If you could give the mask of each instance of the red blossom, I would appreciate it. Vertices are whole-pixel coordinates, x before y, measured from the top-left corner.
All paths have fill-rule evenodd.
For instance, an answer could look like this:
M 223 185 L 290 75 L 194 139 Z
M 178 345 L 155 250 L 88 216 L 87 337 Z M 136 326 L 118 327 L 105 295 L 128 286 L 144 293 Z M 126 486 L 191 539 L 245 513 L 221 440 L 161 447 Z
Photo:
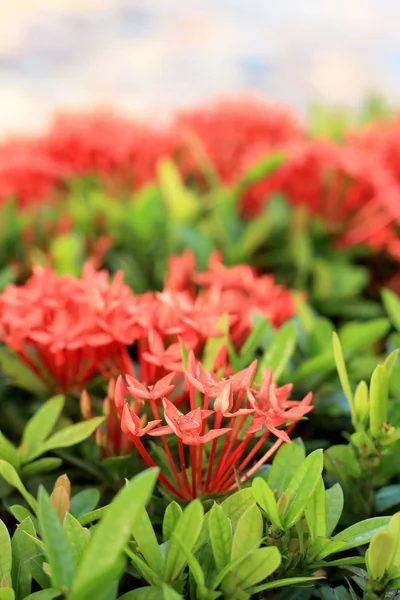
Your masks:
M 144 410 L 151 409 L 155 418 L 147 429 L 140 426 L 140 418 L 123 405 L 124 399 L 116 394 L 117 405 L 129 424 L 124 426 L 147 465 L 154 466 L 154 462 L 141 440 L 146 431 L 153 438 L 160 438 L 164 452 L 174 476 L 173 482 L 165 477 L 161 466 L 160 482 L 173 494 L 184 501 L 191 498 L 225 494 L 236 488 L 239 480 L 244 483 L 270 457 L 283 442 L 290 442 L 289 434 L 297 421 L 310 411 L 311 393 L 301 401 L 288 400 L 292 385 L 278 387 L 272 383 L 272 372 L 264 372 L 260 387 L 253 383 L 257 363 L 230 377 L 222 379 L 204 369 L 203 365 L 190 352 L 185 377 L 185 386 L 188 391 L 189 410 L 185 412 L 177 409 L 175 399 L 163 398 L 161 412 L 155 398 L 145 398 L 148 393 L 137 381 L 127 390 L 131 396 L 141 394 Z M 277 439 L 269 449 L 262 449 L 271 432 Z M 212 443 L 206 465 L 203 460 L 203 451 L 205 443 Z M 264 430 L 250 450 L 249 445 L 256 433 Z M 159 392 L 170 384 L 168 380 L 159 383 Z M 177 455 L 174 456 L 176 444 L 170 442 L 171 435 L 177 438 Z M 158 424 L 163 415 L 166 425 Z M 188 474 L 188 463 L 190 468 L 190 481 Z
M 81 279 L 70 276 L 57 277 L 50 269 L 35 268 L 33 275 L 24 286 L 8 285 L 0 296 L 0 337 L 36 375 L 40 377 L 50 389 L 68 392 L 82 389 L 96 374 L 103 374 L 109 377 L 115 373 L 132 371 L 126 345 L 134 343 L 137 333 L 136 317 L 132 312 L 134 297 L 130 289 L 123 282 L 122 273 L 117 273 L 112 283 L 106 271 L 95 272 L 88 264 L 84 269 Z
M 39 204 L 52 201 L 61 183 L 68 176 L 68 169 L 53 158 L 47 151 L 42 140 L 28 139 L 12 139 L 0 144 L 0 206 L 4 201 L 15 199 L 19 208 L 26 209 Z
M 175 121 L 176 127 L 183 141 L 183 148 L 180 159 L 182 171 L 185 176 L 192 176 L 201 181 L 205 175 L 201 163 L 208 163 L 224 182 L 232 182 L 238 166 L 252 147 L 260 143 L 267 144 L 272 148 L 278 148 L 289 140 L 302 138 L 304 134 L 300 125 L 288 111 L 276 105 L 268 105 L 253 97 L 245 96 L 234 99 L 224 99 L 178 114 Z

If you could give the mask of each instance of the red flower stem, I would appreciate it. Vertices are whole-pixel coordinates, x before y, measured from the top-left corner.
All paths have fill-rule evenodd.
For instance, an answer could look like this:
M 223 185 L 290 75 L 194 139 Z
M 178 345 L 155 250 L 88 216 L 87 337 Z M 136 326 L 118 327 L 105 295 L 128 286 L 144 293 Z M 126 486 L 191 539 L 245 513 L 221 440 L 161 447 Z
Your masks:
M 239 419 L 238 425 L 232 430 L 228 446 L 224 452 L 224 447 L 222 450 L 219 463 L 219 470 L 221 470 L 227 461 L 232 462 L 232 458 L 231 454 L 233 447 L 242 428 L 246 420 L 246 416 L 242 415 Z M 235 421 L 239 418 L 236 416 Z
M 162 436 L 162 441 L 165 453 L 166 453 L 170 465 L 179 487 L 184 494 L 190 493 L 190 488 L 184 486 L 184 485 L 179 474 L 177 469 L 169 447 L 165 437 L 166 436 Z
M 189 481 L 187 476 L 185 460 L 184 455 L 184 449 L 182 440 L 178 437 L 178 447 L 181 470 L 183 478 L 185 485 L 190 492 L 190 486 Z
M 191 445 L 190 448 L 191 469 L 192 479 L 192 497 L 194 500 L 197 496 L 197 453 L 196 451 L 197 449 L 195 445 Z
M 204 488 L 205 492 L 207 492 L 211 477 L 216 449 L 217 443 L 217 437 L 212 442 L 211 453 L 210 451 L 206 476 L 206 480 Z M 214 427 L 219 430 L 223 415 L 219 412 L 217 414 Z
M 242 463 L 234 471 L 239 474 L 251 460 L 269 436 L 270 432 L 268 429 L 259 439 L 255 446 L 249 453 Z M 235 477 L 235 473 L 228 474 L 234 467 L 235 464 L 232 460 L 232 468 L 227 471 L 219 481 L 217 480 L 215 485 L 218 485 L 218 487 L 224 489 Z
M 135 445 L 141 456 L 145 462 L 148 467 L 158 467 L 154 461 L 150 456 L 147 451 L 138 437 L 135 437 L 134 440 Z M 163 485 L 171 492 L 176 496 L 185 502 L 185 497 L 173 486 L 170 483 L 163 474 L 159 472 L 158 478 Z

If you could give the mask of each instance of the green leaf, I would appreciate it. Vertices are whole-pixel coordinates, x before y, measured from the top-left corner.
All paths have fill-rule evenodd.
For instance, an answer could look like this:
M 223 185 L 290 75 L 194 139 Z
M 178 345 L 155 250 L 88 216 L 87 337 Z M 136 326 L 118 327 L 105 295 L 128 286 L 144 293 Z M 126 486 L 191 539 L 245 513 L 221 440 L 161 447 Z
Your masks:
M 8 484 L 16 488 L 20 493 L 35 513 L 37 505 L 35 498 L 27 491 L 16 471 L 10 464 L 0 459 L 0 475 L 6 480 Z
M 313 494 L 310 498 L 305 508 L 305 515 L 312 541 L 314 541 L 319 537 L 324 537 L 327 535 L 326 530 L 326 503 L 324 482 L 321 475 L 318 481 Z
M 163 537 L 165 541 L 169 540 L 174 529 L 183 512 L 181 507 L 173 500 L 167 507 L 164 514 L 162 529 L 163 529 Z
M 382 292 L 382 297 L 385 308 L 394 327 L 400 332 L 400 300 L 398 296 L 392 291 L 388 289 L 384 289 Z
M 263 246 L 268 239 L 273 227 L 273 224 L 271 220 L 268 207 L 255 219 L 253 219 L 247 223 L 240 240 L 239 241 L 238 246 L 243 256 L 252 256 L 256 250 Z
M 173 531 L 173 532 L 185 545 L 187 549 L 192 550 L 200 534 L 203 524 L 204 512 L 200 500 L 196 499 L 189 504 L 183 512 Z M 173 581 L 178 575 L 185 564 L 186 560 L 185 556 L 181 551 L 179 543 L 171 537 L 167 549 L 164 572 L 164 579 L 167 581 Z
M 388 398 L 388 382 L 387 373 L 383 365 L 378 365 L 372 375 L 370 384 L 369 405 L 370 428 L 371 434 L 374 438 L 379 439 L 382 434 L 382 428 L 387 422 Z
M 125 552 L 131 560 L 132 564 L 145 580 L 152 585 L 160 587 L 162 585 L 162 581 L 157 575 L 147 564 L 143 559 L 126 548 Z
M 378 512 L 384 512 L 396 506 L 400 505 L 400 484 L 391 484 L 393 485 L 386 486 L 376 491 L 375 496 L 375 510 Z
M 94 488 L 90 488 L 82 490 L 72 497 L 71 500 L 70 512 L 74 517 L 78 518 L 94 510 L 98 504 L 100 499 L 100 493 L 98 489 Z
M 251 488 L 245 488 L 228 497 L 221 503 L 221 507 L 226 515 L 230 520 L 232 524 L 233 528 L 235 528 L 238 521 L 244 512 L 250 507 L 254 504 L 254 497 Z
M 333 553 L 351 549 L 367 543 L 371 540 L 373 535 L 378 531 L 388 525 L 391 517 L 375 517 L 355 524 L 334 536 L 332 539 L 334 543 L 318 554 L 318 559 L 320 560 Z M 338 543 L 338 547 L 336 547 L 336 542 Z
M 235 560 L 235 559 L 260 545 L 262 540 L 263 532 L 263 520 L 259 508 L 254 504 L 243 513 L 238 522 L 236 527 L 232 541 L 231 560 Z
M 158 178 L 162 195 L 170 216 L 173 221 L 180 222 L 190 222 L 196 217 L 199 211 L 199 205 L 194 195 L 191 191 L 185 188 L 182 182 L 177 168 L 171 160 L 164 160 L 158 166 Z
M 254 585 L 267 578 L 279 568 L 282 558 L 280 553 L 277 547 L 263 547 L 251 553 L 248 557 L 243 560 L 237 568 L 235 573 L 238 583 L 242 588 L 246 589 Z
M 216 567 L 218 571 L 221 571 L 230 561 L 232 543 L 232 525 L 229 519 L 224 512 L 221 506 L 215 503 L 214 503 L 209 515 L 209 530 L 211 545 Z
M 156 572 L 159 577 L 161 578 L 164 570 L 164 562 L 158 542 L 151 521 L 145 508 L 143 506 L 139 511 L 138 516 L 133 525 L 132 529 L 132 533 L 140 552 L 150 567 Z
M 274 382 L 278 382 L 288 363 L 292 356 L 295 349 L 297 336 L 297 329 L 294 321 L 288 321 L 279 329 L 269 348 L 260 361 L 259 370 L 263 368 L 272 368 Z
M 106 512 L 108 508 L 109 505 L 108 505 L 96 509 L 87 513 L 84 514 L 78 518 L 79 523 L 82 525 L 87 525 L 88 523 L 92 523 L 102 518 Z
M 281 152 L 274 152 L 263 158 L 249 168 L 236 185 L 236 194 L 239 196 L 245 192 L 250 187 L 262 179 L 263 179 L 275 171 L 285 163 L 285 155 Z
M 228 321 L 229 317 L 226 312 L 218 321 L 216 325 L 216 328 L 223 331 L 223 335 L 208 338 L 203 351 L 203 357 L 202 361 L 203 365 L 206 370 L 212 370 L 216 358 L 222 346 L 226 345 L 228 337 L 229 327 Z
M 8 588 L 0 588 L 0 600 L 13 600 L 15 599 L 15 595 L 13 590 L 11 588 L 7 587 Z
M 286 491 L 288 495 L 289 501 L 284 517 L 282 521 L 285 528 L 289 528 L 294 525 L 303 513 L 310 497 L 312 496 L 320 479 L 323 467 L 323 457 L 322 450 L 315 450 L 304 460 L 299 468 L 292 478 Z
M 90 540 L 90 533 L 88 529 L 84 528 L 74 516 L 67 512 L 64 519 L 63 528 L 72 556 L 74 564 L 75 564 L 77 568 L 81 561 L 84 552 Z
M 351 388 L 347 371 L 343 355 L 342 348 L 338 335 L 334 331 L 333 336 L 333 350 L 338 373 L 342 388 L 349 403 L 353 421 L 355 420 L 353 394 Z
M 14 505 L 9 508 L 11 513 L 20 524 L 24 519 L 29 518 L 30 518 L 32 522 L 34 525 L 35 529 L 37 529 L 37 520 L 30 511 L 23 506 L 19 505 Z
M 268 484 L 272 491 L 277 490 L 277 496 L 279 497 L 287 488 L 291 479 L 298 470 L 305 459 L 305 447 L 295 442 L 294 443 L 281 445 L 274 458 L 268 479 Z
M 61 395 L 58 395 L 42 405 L 39 409 L 28 422 L 24 430 L 21 444 L 23 452 L 22 456 L 25 461 L 29 460 L 29 456 L 32 450 L 36 449 L 38 445 L 46 439 L 53 429 L 63 409 L 65 402 L 65 397 Z
M 74 578 L 75 570 L 75 566 L 69 545 L 58 516 L 45 489 L 41 486 L 39 489 L 38 500 L 38 516 L 41 536 L 45 545 L 46 555 L 51 571 L 51 580 L 53 585 L 61 591 L 65 591 L 71 589 Z
M 3 346 L 0 350 L 0 363 L 3 373 L 9 378 L 10 382 L 19 387 L 34 393 L 39 396 L 45 395 L 47 392 L 47 388 L 40 378 L 34 374 L 32 370 L 21 361 L 18 355 L 7 346 Z
M 393 562 L 393 556 L 395 551 L 396 541 L 395 537 L 386 529 L 382 529 L 373 535 L 368 551 L 368 559 L 369 571 L 371 578 L 378 579 L 382 577 L 387 570 L 388 572 Z
M 25 600 L 52 600 L 56 598 L 60 597 L 60 591 L 54 588 L 48 588 L 34 593 L 25 598 Z
M 8 583 L 9 587 L 11 587 L 11 578 L 12 556 L 11 542 L 7 527 L 0 518 L 0 550 L 1 548 L 0 557 L 0 585 L 4 578 Z
M 326 536 L 330 536 L 336 527 L 343 511 L 344 502 L 344 498 L 343 491 L 340 484 L 336 483 L 336 484 L 327 490 L 325 490 L 326 512 Z
M 54 449 L 69 447 L 77 444 L 88 438 L 99 426 L 104 421 L 104 417 L 95 417 L 95 418 L 69 426 L 57 432 L 42 444 L 38 446 L 36 450 L 31 453 L 30 460 L 31 460 L 44 453 Z
M 141 473 L 134 478 L 117 494 L 112 503 L 108 507 L 101 522 L 96 528 L 90 542 L 85 552 L 77 572 L 70 600 L 92 600 L 97 591 L 114 579 L 117 564 L 129 539 L 134 521 L 138 518 L 141 508 L 146 505 L 154 487 L 157 476 L 157 470 L 151 469 Z
M 267 514 L 274 528 L 278 530 L 282 530 L 282 525 L 279 514 L 275 497 L 271 489 L 266 481 L 260 477 L 256 477 L 252 483 L 252 489 L 255 500 Z
M 160 596 L 161 590 L 159 587 L 151 586 L 145 586 L 147 587 L 142 587 L 128 592 L 119 598 L 119 600 L 161 600 Z
M 84 252 L 83 241 L 81 237 L 75 233 L 65 235 L 59 235 L 51 240 L 49 251 L 57 276 L 68 274 L 79 277 L 82 263 L 84 260 Z
M 36 545 L 25 533 L 35 537 L 35 528 L 29 516 L 20 523 L 15 532 L 12 539 L 12 577 L 13 587 L 15 591 L 16 600 L 23 600 L 31 593 L 31 582 L 32 578 L 29 566 L 29 561 L 38 554 Z
M 254 595 L 262 592 L 268 590 L 289 586 L 294 586 L 316 581 L 325 578 L 323 577 L 292 577 L 290 578 L 285 578 L 270 582 L 252 589 L 251 591 Z
M 17 448 L 3 435 L 0 430 L 0 459 L 4 460 L 12 465 L 15 469 L 19 469 L 20 463 Z
M 165 584 L 164 583 L 162 588 L 163 594 L 163 600 L 183 600 L 183 596 L 179 594 L 171 587 Z
M 53 471 L 57 469 L 61 466 L 63 462 L 61 458 L 51 457 L 45 457 L 47 458 L 40 459 L 28 464 L 24 465 L 21 470 L 21 476 L 23 479 L 27 479 L 35 477 L 39 475 Z
M 343 351 L 345 357 L 350 356 L 359 350 L 364 350 L 383 338 L 391 328 L 388 320 L 384 318 L 379 318 L 377 319 L 372 319 L 367 322 L 351 322 L 342 327 L 340 333 L 340 338 Z
M 394 367 L 395 367 L 399 357 L 400 349 L 396 349 L 388 355 L 384 362 L 384 367 L 386 371 L 388 380 L 390 379 Z
M 186 546 L 180 538 L 174 534 L 172 534 L 173 538 L 179 545 L 181 550 L 185 556 L 187 562 L 190 570 L 191 574 L 195 580 L 198 587 L 197 591 L 199 596 L 201 596 L 201 592 L 205 590 L 205 580 L 202 568 L 200 564 L 193 554 Z

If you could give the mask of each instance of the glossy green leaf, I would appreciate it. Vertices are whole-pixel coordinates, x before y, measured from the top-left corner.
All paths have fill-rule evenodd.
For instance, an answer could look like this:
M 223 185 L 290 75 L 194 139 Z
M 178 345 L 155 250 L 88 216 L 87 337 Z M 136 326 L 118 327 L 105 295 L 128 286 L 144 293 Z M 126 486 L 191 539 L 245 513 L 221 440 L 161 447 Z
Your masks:
M 34 525 L 35 529 L 37 529 L 37 520 L 31 512 L 23 506 L 19 505 L 14 505 L 10 507 L 10 511 L 11 513 L 20 524 L 24 519 L 29 518 L 30 518 L 32 522 Z
M 138 518 L 133 522 L 132 533 L 134 538 L 138 546 L 140 552 L 150 567 L 151 567 L 161 578 L 164 570 L 164 562 L 152 524 L 146 509 L 144 507 L 139 511 Z
M 4 578 L 8 583 L 9 587 L 11 587 L 11 578 L 12 556 L 11 542 L 7 527 L 0 518 L 0 550 L 1 548 L 0 557 L 0 583 Z
M 89 544 L 85 551 L 76 575 L 71 600 L 92 600 L 97 590 L 101 589 L 105 582 L 110 583 L 117 569 L 117 564 L 130 537 L 133 524 L 138 517 L 140 511 L 147 503 L 154 487 L 157 476 L 157 470 L 151 469 L 143 472 L 136 476 L 117 494 L 113 501 L 108 507 L 101 522 L 96 528 Z
M 10 464 L 0 459 L 0 475 L 6 480 L 8 484 L 16 488 L 30 506 L 35 513 L 36 511 L 37 504 L 35 499 L 26 489 L 16 471 Z
M 390 326 L 388 319 L 382 318 L 371 319 L 367 322 L 351 322 L 342 327 L 340 333 L 340 338 L 343 351 L 345 357 L 352 355 L 355 352 L 359 350 L 364 350 L 380 340 L 388 333 Z
M 334 331 L 333 336 L 333 348 L 336 365 L 342 387 L 349 404 L 352 416 L 354 421 L 354 409 L 353 394 L 351 388 L 347 371 L 346 366 L 343 355 L 342 348 L 338 335 Z
M 375 508 L 377 512 L 384 512 L 396 506 L 400 506 L 400 484 L 394 484 L 387 486 L 383 487 L 376 491 L 375 496 Z
M 321 559 L 333 553 L 351 549 L 367 543 L 371 540 L 373 535 L 378 531 L 386 527 L 390 521 L 390 517 L 376 517 L 359 522 L 353 525 L 336 535 L 332 539 L 334 543 L 318 554 L 318 559 Z M 338 545 L 336 546 L 336 541 Z
M 278 569 L 281 563 L 282 558 L 278 548 L 273 546 L 271 547 L 264 547 L 256 550 L 243 560 L 237 568 L 235 573 L 238 583 L 242 588 L 246 589 L 260 582 L 268 577 Z
M 104 421 L 104 417 L 95 417 L 95 418 L 69 426 L 57 432 L 46 441 L 38 446 L 30 455 L 31 460 L 44 453 L 54 449 L 69 447 L 80 443 L 89 437 L 100 425 Z
M 392 565 L 393 561 L 396 544 L 396 539 L 387 529 L 383 529 L 373 535 L 368 551 L 368 563 L 370 576 L 374 579 L 379 579 L 389 570 Z
M 296 442 L 293 443 L 281 445 L 274 458 L 268 479 L 268 484 L 272 491 L 278 490 L 277 491 L 278 498 L 284 490 L 286 490 L 290 481 L 301 465 L 305 458 L 305 452 L 304 447 Z
M 162 593 L 160 587 L 150 586 L 145 586 L 147 587 L 142 587 L 128 592 L 120 596 L 118 600 L 162 600 Z
M 198 213 L 199 209 L 199 205 L 193 193 L 183 185 L 178 169 L 172 161 L 168 160 L 164 160 L 158 167 L 158 177 L 162 196 L 168 209 L 169 214 L 174 221 L 181 222 L 190 222 Z
M 40 487 L 38 497 L 38 516 L 40 527 L 40 533 L 45 546 L 47 560 L 50 566 L 52 585 L 62 591 L 71 589 L 75 573 L 75 567 L 71 551 L 60 521 L 58 516 L 47 493 L 43 487 Z
M 327 490 L 325 490 L 326 512 L 326 535 L 330 536 L 336 527 L 343 511 L 344 502 L 344 498 L 343 491 L 340 485 L 338 483 L 333 486 Z
M 23 600 L 31 593 L 31 583 L 32 577 L 29 562 L 37 553 L 37 548 L 35 543 L 26 535 L 35 536 L 35 528 L 31 519 L 28 517 L 20 523 L 15 532 L 12 539 L 12 577 L 13 587 L 15 591 L 16 600 Z
M 100 493 L 98 489 L 94 488 L 89 488 L 81 491 L 76 494 L 71 498 L 71 502 L 70 511 L 74 517 L 78 518 L 94 510 L 98 504 L 100 499 Z
M 327 535 L 326 530 L 326 503 L 324 482 L 321 475 L 313 493 L 306 505 L 305 510 L 305 515 L 312 541 L 314 541 L 319 537 L 324 537 Z
M 5 437 L 0 430 L 0 459 L 5 461 L 11 464 L 15 469 L 19 469 L 20 463 L 18 452 L 16 447 Z
M 254 504 L 254 497 L 251 488 L 244 488 L 225 499 L 221 504 L 222 509 L 226 515 L 230 520 L 232 524 L 233 528 L 235 528 L 237 523 L 241 516 L 248 508 Z
M 251 590 L 252 594 L 257 594 L 268 590 L 275 589 L 288 586 L 293 586 L 300 585 L 317 581 L 324 578 L 322 577 L 290 577 L 276 580 L 256 587 Z
M 233 560 L 253 549 L 260 545 L 263 537 L 263 520 L 259 508 L 254 504 L 243 513 L 238 522 L 232 539 L 231 560 Z
M 65 402 L 65 396 L 59 395 L 44 403 L 28 422 L 24 430 L 21 444 L 23 451 L 23 459 L 28 460 L 31 453 L 36 447 L 46 439 L 53 429 L 63 409 Z
M 134 553 L 126 547 L 125 551 L 127 555 L 130 559 L 133 565 L 137 571 L 141 574 L 142 578 L 152 585 L 159 587 L 162 585 L 162 581 L 154 571 L 139 555 Z
M 274 152 L 263 158 L 249 168 L 243 176 L 236 186 L 236 192 L 239 196 L 247 189 L 260 180 L 263 179 L 272 173 L 285 163 L 285 155 L 281 152 Z
M 374 438 L 379 439 L 382 434 L 382 428 L 387 422 L 388 398 L 388 382 L 387 373 L 383 365 L 378 365 L 372 375 L 370 384 L 369 405 L 370 428 L 371 434 Z
M 260 477 L 256 477 L 252 483 L 252 489 L 255 500 L 267 514 L 273 526 L 278 530 L 282 530 L 282 525 L 278 511 L 277 504 L 274 494 L 266 481 Z
M 398 296 L 392 291 L 388 289 L 384 289 L 382 293 L 382 297 L 384 305 L 391 321 L 395 328 L 400 332 L 400 300 Z
M 232 525 L 229 519 L 224 512 L 221 506 L 215 503 L 214 504 L 209 514 L 209 532 L 212 550 L 216 566 L 218 571 L 222 570 L 230 561 L 232 544 Z
M 297 329 L 295 323 L 292 321 L 287 321 L 278 331 L 265 354 L 262 358 L 259 365 L 259 371 L 263 368 L 272 368 L 274 382 L 278 382 L 280 378 L 291 358 L 295 348 L 297 336 Z
M 322 450 L 315 450 L 304 460 L 299 468 L 292 478 L 286 490 L 289 500 L 287 508 L 282 521 L 284 528 L 290 528 L 298 520 L 303 513 L 310 498 L 314 492 L 322 474 L 323 464 L 323 459 Z
M 71 553 L 75 565 L 78 566 L 80 563 L 84 552 L 90 540 L 90 533 L 88 529 L 84 528 L 74 516 L 67 512 L 63 522 L 63 528 Z
M 48 588 L 34 593 L 25 598 L 25 600 L 52 600 L 60 597 L 60 591 L 54 588 Z
M 383 365 L 386 371 L 388 380 L 390 379 L 391 375 L 396 364 L 398 360 L 400 349 L 395 350 L 389 354 L 385 360 Z
M 8 587 L 7 588 L 3 587 L 5 588 L 0 588 L 0 600 L 15 600 L 15 595 L 14 590 Z
M 175 527 L 173 532 L 185 545 L 191 551 L 200 534 L 203 525 L 204 511 L 201 503 L 198 499 L 191 502 L 185 509 Z M 182 552 L 178 543 L 171 536 L 167 549 L 164 572 L 164 580 L 169 581 L 173 581 L 178 575 L 185 564 L 186 560 L 185 556 Z
M 169 540 L 174 529 L 183 512 L 181 507 L 173 500 L 167 507 L 164 514 L 162 529 L 163 529 L 163 537 L 165 541 Z
M 44 457 L 46 458 L 39 459 L 33 462 L 26 464 L 22 467 L 20 472 L 23 479 L 28 479 L 53 471 L 57 469 L 61 466 L 63 462 L 61 458 L 51 457 Z

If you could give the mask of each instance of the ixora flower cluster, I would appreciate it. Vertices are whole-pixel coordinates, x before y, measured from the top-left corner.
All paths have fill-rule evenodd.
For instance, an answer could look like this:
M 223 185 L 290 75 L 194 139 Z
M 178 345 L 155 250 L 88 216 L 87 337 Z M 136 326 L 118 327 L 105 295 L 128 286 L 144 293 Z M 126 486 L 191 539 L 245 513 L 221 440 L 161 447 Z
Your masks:
M 115 403 L 121 418 L 122 431 L 129 435 L 148 467 L 157 465 L 140 439 L 145 435 L 160 438 L 172 479 L 161 468 L 160 481 L 170 493 L 182 500 L 199 497 L 222 495 L 231 492 L 250 477 L 267 461 L 283 442 L 290 442 L 289 434 L 296 423 L 311 410 L 311 393 L 299 401 L 288 400 L 293 385 L 279 387 L 272 382 L 272 370 L 264 371 L 259 386 L 254 379 L 257 367 L 257 360 L 247 368 L 227 378 L 219 378 L 212 372 L 206 371 L 191 351 L 188 358 L 183 384 L 188 400 L 189 410 L 184 413 L 177 408 L 174 398 L 176 389 L 173 382 L 176 373 L 172 373 L 157 382 L 155 386 L 146 387 L 132 376 L 118 377 L 115 390 Z M 278 439 L 264 451 L 265 444 L 272 433 Z M 254 464 L 250 463 L 262 447 L 261 457 Z M 153 420 L 145 422 L 148 410 L 152 412 Z M 134 404 L 126 402 L 126 393 L 133 398 Z M 182 394 L 178 392 L 179 404 L 182 404 Z M 211 446 L 206 454 L 206 444 Z M 190 447 L 185 456 L 185 446 Z M 176 449 L 177 457 L 172 456 Z M 166 424 L 162 425 L 163 416 Z
M 95 176 L 113 193 L 126 193 L 155 181 L 159 162 L 169 157 L 179 168 L 182 178 L 201 193 L 209 189 L 210 180 L 226 186 L 235 186 L 254 163 L 276 151 L 282 152 L 284 159 L 281 166 L 243 192 L 240 199 L 242 213 L 247 218 L 254 218 L 262 212 L 269 199 L 276 193 L 283 193 L 292 206 L 305 206 L 310 213 L 321 217 L 334 237 L 343 245 L 367 244 L 377 251 L 384 250 L 397 259 L 400 255 L 398 228 L 400 221 L 400 164 L 398 144 L 398 120 L 388 126 L 376 125 L 360 132 L 352 132 L 341 142 L 312 140 L 303 126 L 286 110 L 247 97 L 236 100 L 224 100 L 176 114 L 167 125 L 149 127 L 111 114 L 63 115 L 56 119 L 48 133 L 37 140 L 10 140 L 0 145 L 0 200 L 15 198 L 21 208 L 28 209 L 44 202 L 59 203 L 69 178 Z
M 134 373 L 128 347 L 136 343 L 140 376 L 143 383 L 153 385 L 157 379 L 172 371 L 183 371 L 180 339 L 187 348 L 200 354 L 208 339 L 228 333 L 232 345 L 238 347 L 251 330 L 251 313 L 256 312 L 277 328 L 295 313 L 294 302 L 290 291 L 275 284 L 272 276 L 258 276 L 252 268 L 246 265 L 225 268 L 218 254 L 211 256 L 208 272 L 197 273 L 193 254 L 187 253 L 180 257 L 172 257 L 163 292 L 135 295 L 123 281 L 123 273 L 119 271 L 111 282 L 107 271 L 95 271 L 91 264 L 85 265 L 81 279 L 66 275 L 58 277 L 49 269 L 37 268 L 24 286 L 9 285 L 0 296 L 0 338 L 49 389 L 69 393 L 78 392 L 98 374 L 108 379 L 122 373 Z M 222 347 L 215 363 L 216 368 L 224 367 L 229 370 L 226 347 Z M 226 315 L 228 332 L 223 331 L 220 320 Z

